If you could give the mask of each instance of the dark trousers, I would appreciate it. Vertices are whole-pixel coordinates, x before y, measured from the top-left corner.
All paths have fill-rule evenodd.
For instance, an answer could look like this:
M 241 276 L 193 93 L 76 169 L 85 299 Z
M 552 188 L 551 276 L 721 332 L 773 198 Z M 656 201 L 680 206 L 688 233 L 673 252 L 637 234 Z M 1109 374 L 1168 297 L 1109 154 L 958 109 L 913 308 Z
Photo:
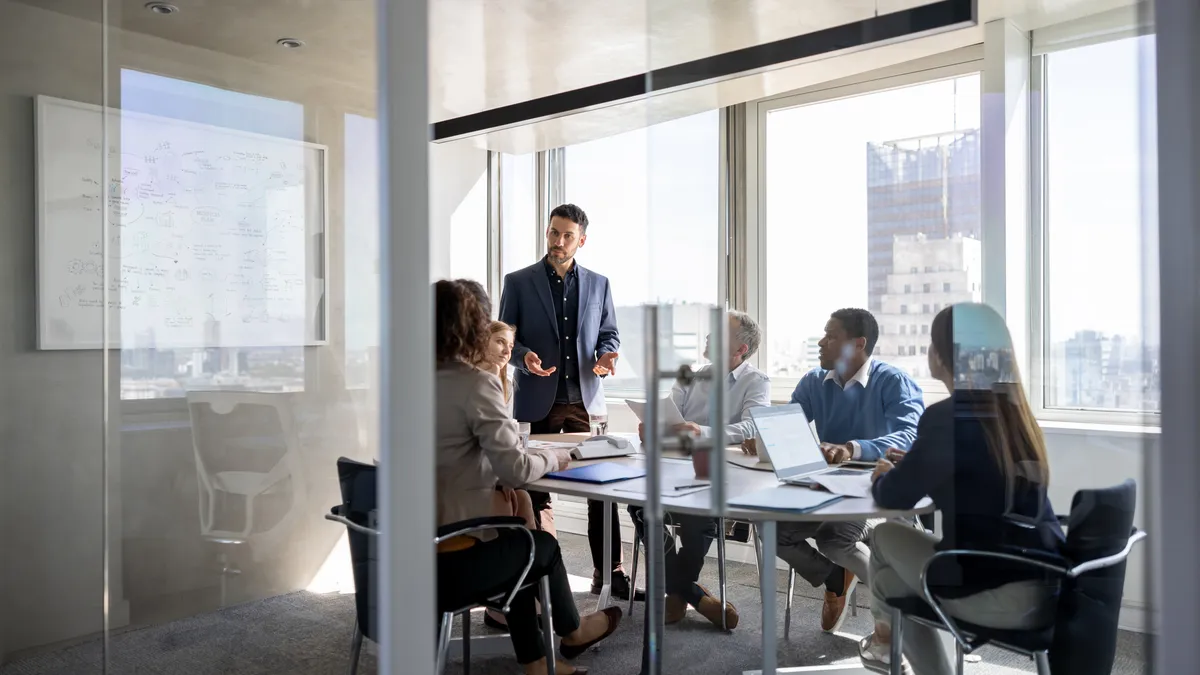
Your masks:
M 523 532 L 506 531 L 491 541 L 478 543 L 462 551 L 438 554 L 438 611 L 451 611 L 476 604 L 498 595 L 505 596 L 510 592 L 528 560 L 529 540 Z M 532 532 L 535 543 L 534 562 L 525 580 L 525 585 L 534 584 L 517 593 L 506 619 L 517 661 L 522 664 L 535 662 L 547 655 L 535 602 L 538 589 L 537 581 L 544 577 L 549 577 L 553 629 L 561 637 L 579 629 L 580 621 L 557 540 L 545 532 Z
M 703 595 L 697 584 L 707 554 L 718 533 L 718 519 L 710 517 L 666 513 L 662 542 L 665 552 L 665 589 L 668 594 L 679 596 L 695 607 Z M 628 510 L 633 520 L 638 538 L 648 547 L 653 544 L 646 538 L 642 507 L 630 506 Z M 673 537 L 666 528 L 666 524 L 676 524 L 681 545 L 677 548 Z
M 588 412 L 582 403 L 566 404 L 556 402 L 545 419 L 531 423 L 531 434 L 586 433 L 590 431 L 590 424 Z M 588 500 L 588 539 L 595 572 L 603 571 L 603 501 Z M 614 502 L 611 506 L 612 555 L 610 563 L 615 571 L 622 563 L 622 550 L 619 521 L 617 515 L 617 507 Z M 529 491 L 536 512 L 550 504 L 549 494 L 544 492 Z

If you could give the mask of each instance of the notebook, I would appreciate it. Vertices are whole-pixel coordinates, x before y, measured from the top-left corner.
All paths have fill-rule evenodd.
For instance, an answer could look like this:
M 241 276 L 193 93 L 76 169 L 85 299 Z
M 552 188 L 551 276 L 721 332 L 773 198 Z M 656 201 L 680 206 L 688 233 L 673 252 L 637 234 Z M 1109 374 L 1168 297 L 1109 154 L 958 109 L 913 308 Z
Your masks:
M 630 466 L 609 462 L 604 462 L 546 474 L 546 478 L 569 481 L 596 484 L 604 484 L 644 477 L 645 469 L 639 466 Z
M 733 507 L 771 511 L 785 511 L 805 513 L 811 512 L 842 499 L 842 496 L 803 487 L 780 485 L 740 496 L 729 500 L 729 505 Z

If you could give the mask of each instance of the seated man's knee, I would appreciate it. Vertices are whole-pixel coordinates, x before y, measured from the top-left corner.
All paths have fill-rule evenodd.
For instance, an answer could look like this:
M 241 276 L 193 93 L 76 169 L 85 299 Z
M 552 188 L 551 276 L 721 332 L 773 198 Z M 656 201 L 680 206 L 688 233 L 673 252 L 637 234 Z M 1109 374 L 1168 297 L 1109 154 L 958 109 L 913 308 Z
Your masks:
M 835 553 L 854 549 L 860 541 L 863 541 L 865 530 L 854 523 L 826 523 L 817 529 L 813 537 L 819 551 L 828 556 L 830 552 Z

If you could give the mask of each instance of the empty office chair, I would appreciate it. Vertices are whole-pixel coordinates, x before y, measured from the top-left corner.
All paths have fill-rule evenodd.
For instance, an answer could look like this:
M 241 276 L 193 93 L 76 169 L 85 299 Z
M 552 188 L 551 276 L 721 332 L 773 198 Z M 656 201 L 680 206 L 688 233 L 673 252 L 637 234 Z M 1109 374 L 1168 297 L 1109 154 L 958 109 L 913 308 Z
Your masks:
M 378 559 L 375 544 L 379 532 L 376 519 L 377 497 L 376 466 L 340 457 L 337 463 L 343 503 L 333 508 L 325 518 L 347 526 L 356 594 L 356 619 L 351 648 L 350 675 L 356 675 L 364 637 L 376 642 L 376 609 L 375 574 Z M 510 529 L 523 532 L 529 541 L 529 561 L 511 590 L 491 597 L 475 598 L 460 606 L 446 606 L 439 597 L 438 608 L 441 618 L 438 637 L 436 674 L 444 673 L 454 616 L 461 615 L 463 634 L 462 640 L 463 674 L 470 675 L 470 610 L 476 607 L 487 607 L 506 613 L 513 599 L 519 591 L 533 585 L 525 581 L 533 562 L 534 538 L 520 517 L 490 517 L 463 521 L 439 527 L 434 542 L 434 546 L 452 538 L 488 530 Z M 549 674 L 554 675 L 555 663 L 553 656 L 554 636 L 552 630 L 548 576 L 538 579 Z
M 254 540 L 257 544 L 253 553 L 275 551 L 304 500 L 305 486 L 300 469 L 298 436 L 291 412 L 290 396 L 281 394 L 219 391 L 194 391 L 187 394 L 199 491 L 199 510 L 201 537 L 220 546 L 239 546 Z M 229 560 L 223 549 L 219 555 L 221 570 L 221 605 L 226 604 L 227 578 L 241 573 Z M 281 496 L 283 513 L 272 521 L 263 518 L 259 502 L 273 496 Z M 231 506 L 239 501 L 241 508 L 240 522 L 232 519 L 219 506 Z
M 969 550 L 938 551 L 926 564 L 922 574 L 924 598 L 888 599 L 893 609 L 892 674 L 901 674 L 900 650 L 904 618 L 950 632 L 955 640 L 958 653 L 958 672 L 962 673 L 962 657 L 989 643 L 1033 658 L 1039 675 L 1085 675 L 1111 672 L 1115 656 L 1118 620 L 1128 555 L 1136 544 L 1148 535 L 1132 526 L 1136 502 L 1136 483 L 1129 479 L 1124 484 L 1104 489 L 1078 491 L 1073 500 L 1070 515 L 1065 519 L 1066 537 L 1062 561 L 1019 551 L 1004 552 Z M 929 589 L 928 571 L 937 562 L 970 557 L 991 557 L 1043 569 L 1061 581 L 1052 624 L 1034 631 L 996 630 L 949 618 Z

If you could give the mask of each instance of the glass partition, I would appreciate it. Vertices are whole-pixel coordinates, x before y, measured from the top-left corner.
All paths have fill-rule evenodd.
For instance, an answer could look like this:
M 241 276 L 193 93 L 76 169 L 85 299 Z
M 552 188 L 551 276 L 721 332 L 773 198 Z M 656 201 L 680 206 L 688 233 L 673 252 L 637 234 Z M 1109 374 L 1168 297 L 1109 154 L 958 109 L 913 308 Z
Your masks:
M 372 464 L 379 456 L 378 429 L 380 318 L 379 144 L 373 5 L 350 20 L 339 5 L 293 7 L 287 22 L 243 4 L 109 3 L 105 34 L 109 75 L 103 101 L 55 100 L 52 132 L 68 138 L 84 114 L 100 114 L 80 103 L 104 104 L 108 150 L 102 185 L 108 202 L 102 236 L 61 241 L 59 252 L 87 292 L 78 302 L 84 308 L 94 298 L 112 308 L 103 327 L 63 316 L 73 348 L 110 356 L 106 464 L 109 602 L 106 639 L 109 672 L 195 670 L 194 662 L 226 672 L 331 672 L 345 670 L 356 625 L 355 581 L 345 526 L 323 518 L 343 500 L 338 458 Z M 376 644 L 367 639 L 358 672 L 375 670 Z M 464 218 L 487 192 L 477 187 L 461 210 Z M 76 269 L 89 270 L 93 262 L 97 278 L 86 282 Z M 462 274 L 476 275 L 478 264 L 465 259 Z

